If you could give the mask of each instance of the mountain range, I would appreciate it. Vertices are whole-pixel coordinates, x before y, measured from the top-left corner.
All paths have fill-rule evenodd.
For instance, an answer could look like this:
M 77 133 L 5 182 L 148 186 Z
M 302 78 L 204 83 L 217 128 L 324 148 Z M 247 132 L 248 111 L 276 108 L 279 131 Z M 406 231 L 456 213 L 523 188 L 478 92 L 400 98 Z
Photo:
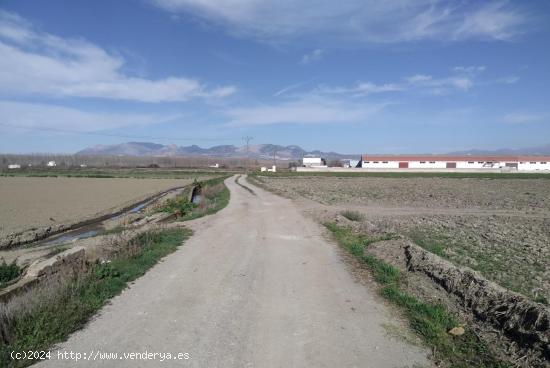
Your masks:
M 78 155 L 103 155 L 126 156 L 195 156 L 218 157 L 235 158 L 247 156 L 247 146 L 220 145 L 207 148 L 203 148 L 196 145 L 187 146 L 165 145 L 147 142 L 128 142 L 114 145 L 96 145 L 77 152 Z M 307 155 L 320 156 L 328 159 L 359 158 L 362 154 L 345 154 L 334 152 L 326 152 L 318 150 L 308 151 L 296 145 L 285 146 L 270 144 L 249 145 L 249 154 L 251 158 L 260 159 L 272 159 L 274 154 L 278 160 L 297 160 Z M 449 152 L 450 155 L 550 155 L 550 143 L 545 145 L 516 149 L 503 148 L 496 150 L 487 150 L 475 149 L 464 151 Z
M 247 150 L 246 146 L 223 145 L 215 146 L 208 148 L 203 148 L 196 145 L 186 146 L 167 145 L 145 142 L 129 142 L 125 143 L 110 145 L 96 145 L 77 152 L 78 155 L 104 155 L 127 156 L 204 156 L 234 158 L 247 156 Z M 274 155 L 278 160 L 293 160 L 300 159 L 307 155 L 321 156 L 329 159 L 352 158 L 359 158 L 360 154 L 342 154 L 334 152 L 326 152 L 317 150 L 311 151 L 307 151 L 296 145 L 285 146 L 270 144 L 260 144 L 256 145 L 250 145 L 248 149 L 248 154 L 251 158 L 260 159 L 272 159 Z
M 550 143 L 544 145 L 538 146 L 528 147 L 519 149 L 515 149 L 503 148 L 495 150 L 487 150 L 475 149 L 464 151 L 451 152 L 448 154 L 455 155 L 518 155 L 550 155 Z

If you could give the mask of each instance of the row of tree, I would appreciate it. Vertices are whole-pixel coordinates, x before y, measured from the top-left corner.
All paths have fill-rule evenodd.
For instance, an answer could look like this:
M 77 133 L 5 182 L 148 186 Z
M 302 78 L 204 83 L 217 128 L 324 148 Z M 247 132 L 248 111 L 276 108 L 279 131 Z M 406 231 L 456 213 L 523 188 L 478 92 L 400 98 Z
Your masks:
M 272 165 L 272 161 L 266 160 L 248 160 L 245 158 L 221 158 L 197 156 L 152 157 L 142 156 L 108 156 L 86 155 L 49 154 L 36 153 L 38 154 L 0 154 L 0 168 L 7 169 L 8 165 L 17 164 L 24 168 L 30 166 L 34 168 L 47 167 L 47 163 L 51 161 L 55 161 L 57 167 L 61 168 L 82 167 L 80 166 L 103 168 L 144 167 L 177 168 L 204 168 L 212 165 L 219 164 L 220 168 L 243 168 L 248 165 L 251 168 L 257 168 L 261 166 L 268 166 Z M 283 162 L 278 162 L 278 166 L 283 167 L 287 167 L 289 163 Z

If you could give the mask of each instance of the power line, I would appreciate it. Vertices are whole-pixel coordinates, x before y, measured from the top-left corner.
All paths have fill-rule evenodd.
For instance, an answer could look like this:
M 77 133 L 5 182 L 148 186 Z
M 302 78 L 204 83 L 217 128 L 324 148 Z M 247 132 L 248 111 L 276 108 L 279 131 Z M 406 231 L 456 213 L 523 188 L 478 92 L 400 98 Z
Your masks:
M 3 123 L 0 123 L 0 126 L 2 126 L 20 129 L 25 129 L 39 131 L 44 131 L 80 135 L 101 136 L 121 138 L 132 139 L 140 139 L 161 140 L 184 141 L 234 141 L 238 138 L 198 138 L 200 137 L 191 138 L 152 136 L 136 136 L 120 134 L 110 133 L 88 132 L 84 132 L 69 130 L 52 128 L 42 127 L 23 127 L 15 125 Z

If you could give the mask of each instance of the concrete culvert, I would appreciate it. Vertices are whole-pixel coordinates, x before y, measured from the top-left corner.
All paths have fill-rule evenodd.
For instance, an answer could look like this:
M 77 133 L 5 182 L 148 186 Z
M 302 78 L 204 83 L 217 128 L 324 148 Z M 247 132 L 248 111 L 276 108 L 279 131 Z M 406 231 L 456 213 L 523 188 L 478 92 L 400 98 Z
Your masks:
M 199 204 L 201 202 L 202 198 L 202 186 L 200 185 L 195 185 L 191 191 L 189 201 L 195 204 Z

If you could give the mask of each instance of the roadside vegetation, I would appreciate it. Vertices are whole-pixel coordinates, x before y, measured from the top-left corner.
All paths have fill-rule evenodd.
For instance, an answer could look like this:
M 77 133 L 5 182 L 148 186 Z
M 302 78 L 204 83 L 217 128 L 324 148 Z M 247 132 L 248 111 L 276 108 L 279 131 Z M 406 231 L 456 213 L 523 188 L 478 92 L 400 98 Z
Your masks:
M 447 333 L 452 329 L 461 325 L 458 319 L 441 304 L 434 304 L 423 302 L 402 289 L 401 284 L 406 281 L 399 269 L 364 252 L 369 245 L 381 240 L 386 240 L 391 237 L 371 238 L 355 232 L 350 228 L 340 226 L 334 223 L 326 223 L 325 225 L 341 247 L 350 253 L 361 262 L 367 265 L 376 280 L 380 285 L 380 294 L 393 304 L 400 308 L 408 319 L 410 326 L 432 350 L 436 362 L 446 366 L 463 368 L 472 367 L 510 367 L 505 363 L 500 361 L 491 354 L 487 346 L 471 331 L 466 326 L 464 335 L 456 336 Z
M 199 188 L 201 199 L 198 204 L 191 202 L 189 198 L 190 192 L 186 191 L 173 199 L 169 199 L 160 207 L 156 211 L 174 214 L 179 221 L 185 221 L 190 220 L 207 215 L 214 214 L 229 204 L 230 193 L 224 182 L 227 176 L 202 181 L 195 182 L 194 186 Z
M 91 316 L 99 310 L 111 298 L 119 294 L 132 281 L 141 276 L 162 258 L 176 250 L 191 234 L 191 230 L 179 228 L 146 232 L 135 237 L 109 262 L 93 265 L 85 272 L 75 277 L 64 275 L 52 276 L 44 287 L 35 288 L 28 292 L 14 297 L 8 302 L 0 306 L 0 337 L 2 341 L 0 349 L 0 367 L 23 367 L 35 362 L 31 360 L 13 361 L 10 357 L 10 351 L 41 351 L 50 349 L 55 343 L 65 340 L 72 332 L 84 326 Z
M 21 268 L 17 264 L 15 260 L 10 263 L 6 263 L 6 262 L 3 258 L 0 264 L 0 289 L 8 285 L 14 281 L 20 276 L 21 272 Z

